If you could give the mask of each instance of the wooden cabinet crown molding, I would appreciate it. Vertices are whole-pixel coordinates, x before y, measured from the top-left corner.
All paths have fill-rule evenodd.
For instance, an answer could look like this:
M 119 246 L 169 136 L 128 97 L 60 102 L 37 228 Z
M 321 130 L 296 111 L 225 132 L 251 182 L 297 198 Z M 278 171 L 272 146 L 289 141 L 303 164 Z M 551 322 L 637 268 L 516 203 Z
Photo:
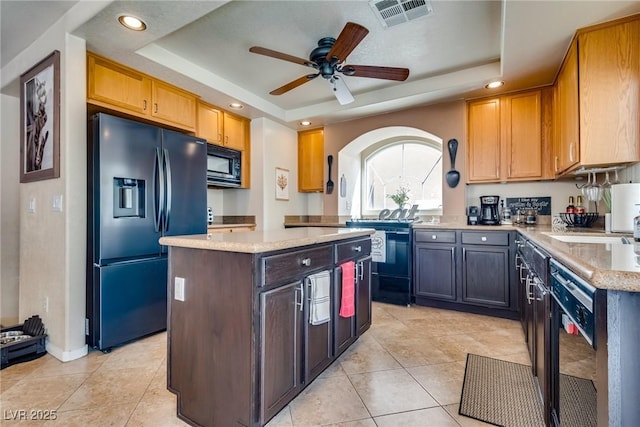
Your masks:
M 196 131 L 196 102 L 199 96 L 133 69 L 91 52 L 87 52 L 87 103 L 106 109 L 192 132 Z

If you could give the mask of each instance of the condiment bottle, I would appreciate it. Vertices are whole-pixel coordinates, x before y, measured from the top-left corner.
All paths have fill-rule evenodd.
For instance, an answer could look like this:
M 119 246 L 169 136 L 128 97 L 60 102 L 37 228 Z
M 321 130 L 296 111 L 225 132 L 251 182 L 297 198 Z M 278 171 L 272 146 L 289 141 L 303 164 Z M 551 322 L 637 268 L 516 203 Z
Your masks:
M 578 194 L 577 199 L 577 203 L 575 207 L 575 211 L 574 222 L 575 225 L 581 225 L 585 223 L 585 209 L 582 203 L 582 196 Z
M 575 213 L 574 198 L 573 196 L 569 196 L 569 203 L 566 208 L 566 213 Z

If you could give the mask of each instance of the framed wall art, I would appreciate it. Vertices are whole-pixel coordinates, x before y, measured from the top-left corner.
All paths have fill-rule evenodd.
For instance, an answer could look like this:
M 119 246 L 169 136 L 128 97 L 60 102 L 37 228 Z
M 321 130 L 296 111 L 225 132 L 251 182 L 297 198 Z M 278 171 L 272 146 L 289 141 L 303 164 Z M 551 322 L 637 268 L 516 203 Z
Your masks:
M 276 200 L 289 200 L 289 170 L 284 168 L 276 167 L 275 170 L 275 188 Z
M 60 177 L 60 52 L 56 50 L 25 73 L 20 76 L 20 106 L 21 110 L 20 117 L 21 123 L 20 133 L 21 137 L 20 158 L 21 165 L 20 172 L 20 182 L 23 183 Z

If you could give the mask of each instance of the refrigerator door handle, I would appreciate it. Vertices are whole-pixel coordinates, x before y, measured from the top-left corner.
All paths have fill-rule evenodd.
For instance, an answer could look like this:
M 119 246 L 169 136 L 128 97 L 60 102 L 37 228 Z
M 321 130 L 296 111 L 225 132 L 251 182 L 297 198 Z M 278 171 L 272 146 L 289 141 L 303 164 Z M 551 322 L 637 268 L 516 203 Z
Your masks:
M 164 204 L 164 198 L 165 187 L 164 174 L 162 170 L 163 154 L 160 148 L 156 148 L 155 162 L 154 167 L 154 220 L 155 231 L 160 233 L 163 226 Z
M 171 166 L 169 153 L 167 149 L 164 149 L 164 162 L 166 178 L 166 198 L 165 213 L 164 230 L 166 233 L 169 229 L 170 218 L 172 203 L 172 187 Z

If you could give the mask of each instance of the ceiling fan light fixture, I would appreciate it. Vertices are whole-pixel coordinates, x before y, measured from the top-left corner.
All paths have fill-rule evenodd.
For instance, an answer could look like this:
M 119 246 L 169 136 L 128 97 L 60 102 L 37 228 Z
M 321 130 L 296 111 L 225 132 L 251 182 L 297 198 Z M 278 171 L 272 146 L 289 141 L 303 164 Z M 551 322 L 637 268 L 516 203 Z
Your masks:
M 504 85 L 504 81 L 493 81 L 484 86 L 487 89 L 493 89 L 498 88 Z
M 120 24 L 129 29 L 136 31 L 142 31 L 146 30 L 147 26 L 145 22 L 138 18 L 132 15 L 124 14 L 117 17 Z
M 333 86 L 332 90 L 334 94 L 340 105 L 346 105 L 354 102 L 354 98 L 352 95 L 343 79 L 337 76 L 333 76 L 329 81 Z

